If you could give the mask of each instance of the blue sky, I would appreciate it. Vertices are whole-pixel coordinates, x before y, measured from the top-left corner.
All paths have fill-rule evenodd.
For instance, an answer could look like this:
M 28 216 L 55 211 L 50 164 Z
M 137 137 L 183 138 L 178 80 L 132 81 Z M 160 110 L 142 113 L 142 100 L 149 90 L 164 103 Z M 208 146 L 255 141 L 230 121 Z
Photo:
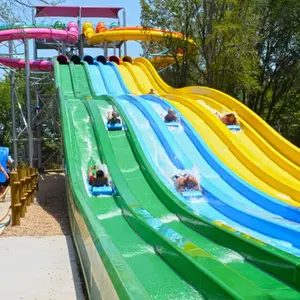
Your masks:
M 133 26 L 140 25 L 140 18 L 141 10 L 139 0 L 111 0 L 107 1 L 85 0 L 68 0 L 60 5 L 73 6 L 87 6 L 120 7 L 124 7 L 126 11 L 126 16 L 127 26 Z M 139 43 L 130 40 L 127 44 L 127 54 L 133 57 L 137 57 L 143 52 Z M 94 24 L 96 24 L 101 21 L 108 25 L 115 20 L 111 19 L 102 19 L 102 20 L 95 18 L 90 19 L 85 19 L 85 21 L 89 21 Z M 85 54 L 89 54 L 95 56 L 99 54 L 98 50 L 90 49 L 86 49 Z M 119 12 L 120 16 L 122 21 L 122 12 Z M 112 52 L 108 54 L 112 56 Z

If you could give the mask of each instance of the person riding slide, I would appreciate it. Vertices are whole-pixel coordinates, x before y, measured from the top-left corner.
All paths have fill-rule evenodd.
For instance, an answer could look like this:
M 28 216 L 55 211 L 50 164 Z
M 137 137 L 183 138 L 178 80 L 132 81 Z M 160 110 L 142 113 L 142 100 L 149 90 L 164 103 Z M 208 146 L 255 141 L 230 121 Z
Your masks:
M 174 110 L 172 109 L 168 109 L 168 113 L 167 114 L 164 118 L 164 119 L 166 123 L 175 122 L 177 120 L 177 116 Z
M 220 117 L 220 120 L 226 125 L 240 125 L 240 124 L 235 114 L 231 112 L 229 113 L 228 113 Z
M 111 111 L 113 112 L 108 112 L 108 119 L 107 117 L 108 121 L 107 124 L 119 124 L 121 123 L 121 119 L 119 117 L 119 113 L 115 111 Z
M 175 186 L 177 190 L 181 195 L 183 191 L 188 190 L 193 190 L 200 191 L 200 188 L 197 179 L 191 175 L 187 174 L 180 174 L 172 177 L 172 178 L 175 182 Z
M 88 171 L 88 182 L 92 187 L 96 187 L 109 186 L 108 179 L 103 170 L 99 170 L 99 168 L 95 165 L 90 167 Z M 96 175 L 93 174 L 93 170 L 96 170 Z

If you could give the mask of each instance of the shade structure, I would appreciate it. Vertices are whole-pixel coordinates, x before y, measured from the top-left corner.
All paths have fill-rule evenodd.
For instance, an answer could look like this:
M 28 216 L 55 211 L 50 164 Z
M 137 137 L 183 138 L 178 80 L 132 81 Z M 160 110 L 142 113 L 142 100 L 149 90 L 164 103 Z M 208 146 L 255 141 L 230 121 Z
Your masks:
M 36 12 L 35 17 L 83 17 L 83 18 L 87 17 L 112 18 L 118 18 L 118 12 L 124 8 L 120 7 L 89 7 L 69 6 L 35 6 Z

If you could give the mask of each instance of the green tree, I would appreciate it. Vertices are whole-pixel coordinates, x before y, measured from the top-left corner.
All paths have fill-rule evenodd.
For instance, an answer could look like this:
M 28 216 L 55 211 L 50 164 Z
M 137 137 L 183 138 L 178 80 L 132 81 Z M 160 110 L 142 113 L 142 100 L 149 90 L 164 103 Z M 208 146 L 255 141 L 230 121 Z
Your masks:
M 191 0 L 179 1 L 169 0 L 165 1 L 147 0 L 142 0 L 142 16 L 141 14 L 142 24 L 146 27 L 152 26 L 181 32 L 188 38 L 192 38 L 196 44 L 196 50 L 191 47 L 187 51 L 188 43 L 182 47 L 184 55 L 183 59 L 177 61 L 172 68 L 176 76 L 185 78 L 176 81 L 182 84 L 176 85 L 179 87 L 188 83 L 203 84 L 230 92 L 234 94 L 237 90 L 257 88 L 253 76 L 257 69 L 258 62 L 255 53 L 255 46 L 252 41 L 255 36 L 255 27 L 253 6 L 249 5 L 254 1 L 217 0 L 213 1 L 201 0 Z M 181 46 L 178 40 L 167 39 L 169 48 L 176 54 L 176 48 Z
M 179 87 L 187 85 L 188 80 L 190 59 L 192 55 L 196 50 L 196 47 L 192 46 L 188 43 L 188 38 L 192 37 L 192 23 L 188 21 L 195 15 L 190 6 L 186 5 L 190 0 L 178 1 L 169 0 L 161 1 L 153 0 L 147 1 L 141 0 L 142 12 L 141 18 L 142 24 L 145 28 L 158 27 L 165 30 L 177 31 L 183 33 L 182 39 L 173 39 L 170 34 L 166 33 L 165 38 L 161 43 L 154 42 L 150 43 L 152 51 L 160 51 L 165 49 L 169 49 L 169 54 L 174 58 L 175 64 L 167 71 L 173 75 L 170 76 L 173 80 L 172 83 Z M 177 55 L 177 50 L 181 49 L 183 56 L 179 59 Z
M 291 0 L 186 0 L 182 1 L 168 0 L 141 0 L 142 10 L 141 20 L 145 27 L 159 27 L 165 29 L 179 31 L 195 41 L 198 51 L 189 52 L 183 47 L 188 54 L 161 73 L 169 83 L 178 87 L 190 84 L 195 85 L 206 85 L 223 91 L 237 98 L 256 112 L 287 138 L 296 144 L 300 145 L 299 134 L 300 127 L 299 110 L 300 68 L 299 58 L 300 54 L 300 2 Z M 178 41 L 167 39 L 170 49 L 178 47 Z

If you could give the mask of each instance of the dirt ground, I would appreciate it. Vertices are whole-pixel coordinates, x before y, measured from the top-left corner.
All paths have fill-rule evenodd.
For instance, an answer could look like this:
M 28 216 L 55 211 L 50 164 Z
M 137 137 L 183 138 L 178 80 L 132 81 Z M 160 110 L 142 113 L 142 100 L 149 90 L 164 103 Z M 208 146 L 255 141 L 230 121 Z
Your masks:
M 15 236 L 44 236 L 67 235 L 71 234 L 69 223 L 67 203 L 65 188 L 65 177 L 63 173 L 48 173 L 44 174 L 41 174 L 39 178 L 39 191 L 37 192 L 37 196 L 35 200 L 31 205 L 27 207 L 27 212 L 25 218 L 21 218 L 21 226 L 13 226 L 15 227 L 8 226 L 0 237 Z

